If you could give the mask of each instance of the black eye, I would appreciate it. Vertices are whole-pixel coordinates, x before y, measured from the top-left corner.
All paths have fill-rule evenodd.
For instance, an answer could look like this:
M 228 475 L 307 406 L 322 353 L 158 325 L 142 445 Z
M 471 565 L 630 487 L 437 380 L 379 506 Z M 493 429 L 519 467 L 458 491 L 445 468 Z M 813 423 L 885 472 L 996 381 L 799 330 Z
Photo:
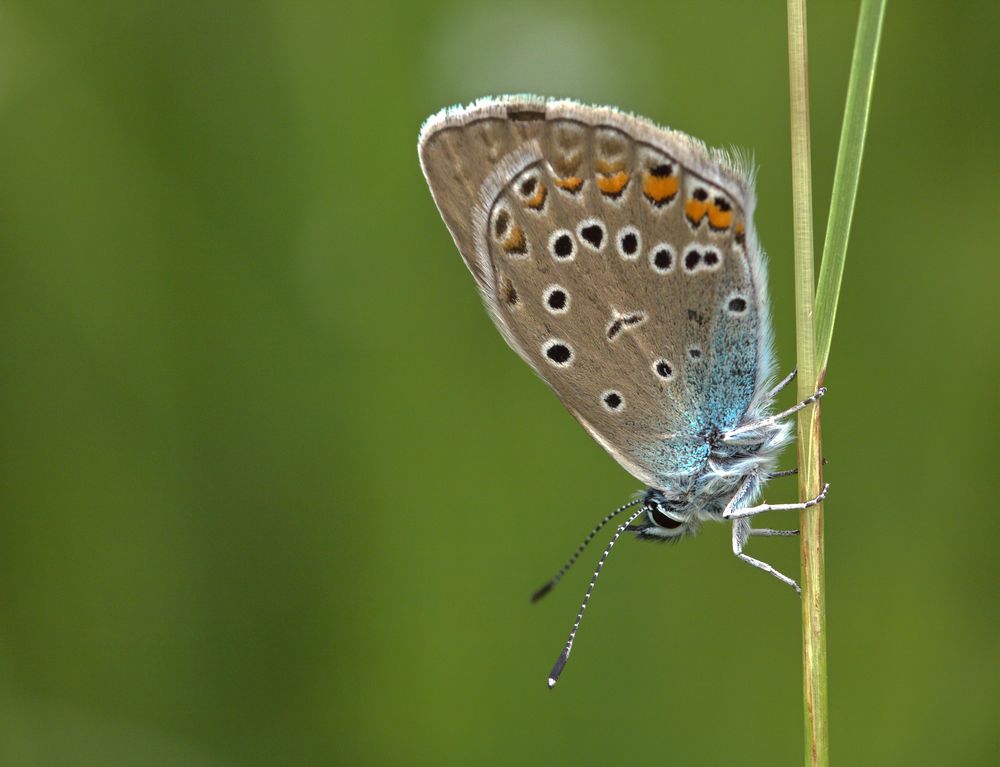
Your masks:
M 651 522 L 656 525 L 668 529 L 675 529 L 681 526 L 683 523 L 673 519 L 654 506 L 647 506 L 647 511 Z

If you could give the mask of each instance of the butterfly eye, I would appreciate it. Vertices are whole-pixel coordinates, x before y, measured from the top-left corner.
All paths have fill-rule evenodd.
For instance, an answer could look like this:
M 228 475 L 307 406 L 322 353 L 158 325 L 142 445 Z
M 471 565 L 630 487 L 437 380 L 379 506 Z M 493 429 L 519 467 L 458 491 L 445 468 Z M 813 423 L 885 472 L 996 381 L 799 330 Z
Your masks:
M 647 515 L 651 523 L 659 527 L 669 529 L 675 529 L 681 526 L 683 522 L 674 519 L 661 511 L 659 505 L 651 505 L 647 507 Z

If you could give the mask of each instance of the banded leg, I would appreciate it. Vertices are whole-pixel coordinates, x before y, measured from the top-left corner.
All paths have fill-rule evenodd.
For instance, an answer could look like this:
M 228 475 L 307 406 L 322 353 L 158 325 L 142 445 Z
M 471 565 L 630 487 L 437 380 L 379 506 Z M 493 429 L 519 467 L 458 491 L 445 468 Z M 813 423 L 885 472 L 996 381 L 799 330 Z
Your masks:
M 782 582 L 792 587 L 797 593 L 801 594 L 801 590 L 796 581 L 782 573 L 769 564 L 743 553 L 744 546 L 751 535 L 798 535 L 798 530 L 788 531 L 764 529 L 760 530 L 752 530 L 748 519 L 735 519 L 733 523 L 732 544 L 734 554 L 741 560 L 770 574 Z
M 816 497 L 803 502 L 784 504 L 760 504 L 756 506 L 743 508 L 732 508 L 735 504 L 731 502 L 723 512 L 723 518 L 728 519 L 738 519 L 753 516 L 768 511 L 803 510 L 811 507 L 821 502 L 826 498 L 830 486 L 828 482 Z
M 767 396 L 768 399 L 772 399 L 792 382 L 797 377 L 797 369 L 793 369 L 790 373 L 769 392 Z
M 798 403 L 792 407 L 779 413 L 760 420 L 749 423 L 727 432 L 723 436 L 723 440 L 728 441 L 732 438 L 747 432 L 752 432 L 776 423 L 798 412 L 806 407 L 822 398 L 828 390 L 824 387 L 820 387 L 814 394 Z

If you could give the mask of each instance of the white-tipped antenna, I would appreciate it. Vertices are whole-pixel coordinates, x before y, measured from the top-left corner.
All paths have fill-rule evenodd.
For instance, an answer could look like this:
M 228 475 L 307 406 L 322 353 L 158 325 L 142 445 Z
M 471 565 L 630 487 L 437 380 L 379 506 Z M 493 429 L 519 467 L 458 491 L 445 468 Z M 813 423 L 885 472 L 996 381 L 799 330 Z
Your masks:
M 532 595 L 531 602 L 537 602 L 554 588 L 579 557 L 599 531 L 610 521 L 622 512 L 641 502 L 642 498 L 637 498 L 613 511 L 603 518 L 590 532 L 566 562 L 552 578 Z
M 583 600 L 566 645 L 552 668 L 547 683 L 550 690 L 554 688 L 568 660 L 574 641 L 585 611 L 601 570 L 613 547 L 620 536 L 637 518 L 645 512 L 644 506 L 632 514 L 627 521 L 618 527 L 599 560 Z

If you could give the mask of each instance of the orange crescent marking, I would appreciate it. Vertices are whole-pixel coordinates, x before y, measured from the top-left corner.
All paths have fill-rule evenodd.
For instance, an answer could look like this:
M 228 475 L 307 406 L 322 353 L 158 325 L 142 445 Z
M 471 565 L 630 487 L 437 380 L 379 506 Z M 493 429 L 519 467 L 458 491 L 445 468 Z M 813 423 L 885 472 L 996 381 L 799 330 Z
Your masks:
M 526 252 L 526 242 L 522 228 L 518 224 L 514 224 L 508 237 L 503 243 L 504 252 L 520 254 Z
M 560 188 L 575 194 L 583 186 L 584 180 L 581 178 L 573 176 L 561 179 L 555 179 L 555 184 Z
M 696 225 L 700 224 L 707 211 L 708 205 L 706 202 L 697 200 L 693 198 L 689 198 L 685 204 L 685 214 L 690 221 Z
M 714 204 L 708 204 L 708 215 L 710 226 L 716 230 L 724 230 L 729 228 L 733 221 L 734 216 L 732 211 L 722 211 Z
M 534 210 L 540 210 L 544 205 L 547 193 L 545 185 L 540 184 L 536 192 L 530 199 L 526 200 L 526 206 Z
M 611 175 L 597 175 L 596 182 L 600 191 L 606 195 L 619 195 L 627 185 L 629 181 L 629 175 L 623 171 L 619 171 Z
M 675 196 L 679 187 L 678 179 L 674 176 L 658 177 L 647 173 L 644 178 L 643 185 L 643 191 L 646 197 L 657 203 L 660 203 L 668 200 Z

